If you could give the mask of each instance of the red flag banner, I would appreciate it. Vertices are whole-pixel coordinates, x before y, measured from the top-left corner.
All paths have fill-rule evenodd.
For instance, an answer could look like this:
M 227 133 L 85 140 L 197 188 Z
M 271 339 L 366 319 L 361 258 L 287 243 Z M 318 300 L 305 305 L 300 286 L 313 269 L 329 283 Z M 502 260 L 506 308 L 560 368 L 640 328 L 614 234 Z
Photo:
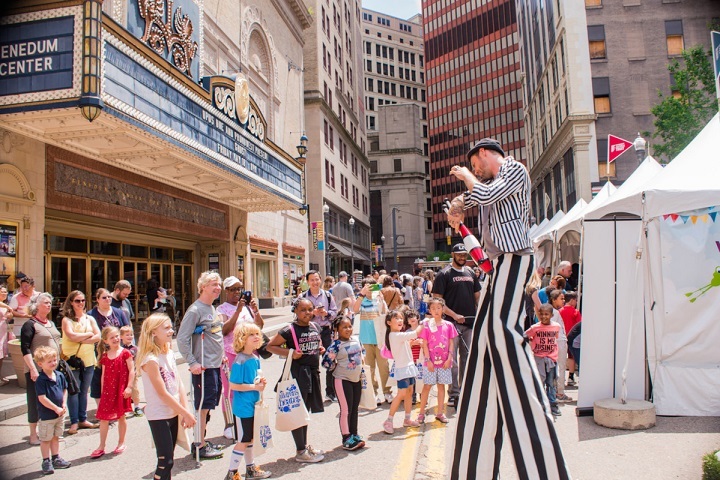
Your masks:
M 608 137 L 608 163 L 612 163 L 616 159 L 633 145 L 632 142 L 626 140 L 616 136 L 609 134 Z

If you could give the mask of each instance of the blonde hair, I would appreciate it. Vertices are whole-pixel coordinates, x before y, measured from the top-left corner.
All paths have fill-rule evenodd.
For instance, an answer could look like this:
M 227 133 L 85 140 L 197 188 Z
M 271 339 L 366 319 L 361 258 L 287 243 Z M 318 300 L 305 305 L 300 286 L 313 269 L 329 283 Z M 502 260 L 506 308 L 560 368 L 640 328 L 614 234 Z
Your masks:
M 53 357 L 57 357 L 58 355 L 57 350 L 51 347 L 45 346 L 39 346 L 33 354 L 33 358 L 36 363 L 40 363 L 45 361 Z
M 110 325 L 104 327 L 101 333 L 101 340 L 98 345 L 97 367 L 101 366 L 100 362 L 102 358 L 105 354 L 108 349 L 108 347 L 105 342 L 110 334 L 117 332 L 119 333 L 119 329 L 114 326 Z
M 198 280 L 197 284 L 198 294 L 202 293 L 203 288 L 212 282 L 216 280 L 221 284 L 222 282 L 222 278 L 219 273 L 210 271 L 206 271 L 201 274 Z
M 542 276 L 538 273 L 536 268 L 525 287 L 525 294 L 531 295 L 542 286 Z
M 126 333 L 129 332 L 133 333 L 134 335 L 134 330 L 132 326 L 128 325 L 125 325 L 119 328 L 121 336 Z
M 239 327 L 236 328 L 234 335 L 233 344 L 233 348 L 237 354 L 243 351 L 248 337 L 253 334 L 261 334 L 261 330 L 256 324 L 248 322 L 242 322 Z
M 159 345 L 155 343 L 153 333 L 156 329 L 161 327 L 167 322 L 171 322 L 170 317 L 164 313 L 153 313 L 143 321 L 138 343 L 138 348 L 135 360 L 136 367 L 136 376 L 140 377 L 142 373 L 142 366 L 145 358 L 149 355 L 159 356 L 168 352 L 170 348 L 170 343 Z
M 338 312 L 343 312 L 346 308 L 350 309 L 353 302 L 351 298 L 352 297 L 345 297 L 341 302 Z

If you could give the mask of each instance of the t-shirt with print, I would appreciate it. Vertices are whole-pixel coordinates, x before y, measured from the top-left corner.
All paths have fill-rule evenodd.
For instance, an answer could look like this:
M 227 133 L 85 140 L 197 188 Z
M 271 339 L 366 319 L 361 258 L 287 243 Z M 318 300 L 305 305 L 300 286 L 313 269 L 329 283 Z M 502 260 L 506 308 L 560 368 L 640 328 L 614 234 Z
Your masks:
M 235 384 L 254 384 L 256 378 L 260 369 L 260 360 L 254 355 L 250 355 L 240 352 L 237 355 L 231 367 L 230 377 L 229 382 Z M 260 400 L 260 392 L 256 390 L 251 391 L 234 391 L 232 398 L 232 406 L 233 414 L 240 418 L 250 418 L 254 417 L 254 404 Z
M 356 340 L 351 338 L 350 340 L 342 340 L 338 339 L 332 342 L 325 352 L 322 363 L 323 367 L 330 368 L 334 362 L 337 364 L 333 372 L 334 378 L 346 380 L 357 383 L 360 379 L 362 363 L 362 345 Z
M 35 388 L 37 397 L 45 395 L 55 406 L 62 407 L 64 402 L 64 392 L 67 388 L 67 382 L 64 375 L 61 372 L 55 371 L 55 380 L 49 377 L 41 370 L 38 377 L 35 382 Z M 58 418 L 58 414 L 41 403 L 38 398 L 37 403 L 38 415 L 41 420 L 53 420 Z
M 432 293 L 442 295 L 447 307 L 453 311 L 466 317 L 465 326 L 472 327 L 476 313 L 475 293 L 481 291 L 481 286 L 479 280 L 469 269 L 464 267 L 461 271 L 457 270 L 450 265 L 439 272 L 434 281 L 432 289 Z
M 303 353 L 302 358 L 293 360 L 293 365 L 305 366 L 318 368 L 320 364 L 320 349 L 321 343 L 320 329 L 314 322 L 310 322 L 308 326 L 302 326 L 297 323 L 293 323 L 281 329 L 278 333 L 285 339 L 288 346 Z M 295 345 L 291 328 L 294 328 L 299 345 Z
M 216 311 L 218 315 L 226 315 L 228 321 L 233 316 L 239 304 L 235 305 L 226 302 L 217 307 Z M 249 307 L 245 306 L 238 316 L 235 326 L 235 330 L 243 323 L 243 322 L 254 323 L 254 316 L 251 315 Z M 223 336 L 224 351 L 228 354 L 235 355 L 236 353 L 233 348 L 234 334 L 236 332 L 233 331 Z
M 548 357 L 557 363 L 558 355 L 558 346 L 557 342 L 560 330 L 560 325 L 552 321 L 548 326 L 541 323 L 534 324 L 525 332 L 525 336 L 530 340 L 533 353 L 537 357 Z
M 429 319 L 423 322 L 425 326 L 419 337 L 426 341 L 429 355 L 427 360 L 432 361 L 434 368 L 442 368 L 449 357 L 451 341 L 457 336 L 457 331 L 454 325 L 446 320 L 442 320 L 437 326 L 437 330 L 433 333 L 428 326 Z
M 148 374 L 141 368 L 149 362 L 155 362 L 158 366 L 161 378 L 165 386 L 165 390 L 178 401 L 180 401 L 178 381 L 179 380 L 175 358 L 175 354 L 171 349 L 166 353 L 162 353 L 157 356 L 151 353 L 144 357 L 143 364 L 139 367 L 143 384 L 143 388 L 146 401 L 146 406 L 144 411 L 145 415 L 148 420 L 161 420 L 173 418 L 178 416 L 174 409 L 163 401 L 162 398 L 156 390 Z

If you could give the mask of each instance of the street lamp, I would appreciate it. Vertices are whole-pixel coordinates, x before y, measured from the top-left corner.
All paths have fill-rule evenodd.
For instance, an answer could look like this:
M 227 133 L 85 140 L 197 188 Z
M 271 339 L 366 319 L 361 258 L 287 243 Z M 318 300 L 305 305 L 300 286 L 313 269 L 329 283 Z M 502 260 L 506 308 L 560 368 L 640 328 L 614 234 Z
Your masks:
M 325 276 L 327 276 L 330 270 L 329 266 L 328 247 L 328 219 L 330 208 L 326 203 L 323 203 L 322 212 L 323 210 L 324 228 L 324 240 L 325 246 L 324 244 Z
M 379 261 L 382 261 L 384 265 L 384 245 L 385 239 L 386 239 L 384 235 L 381 235 L 381 239 L 380 237 L 382 247 L 381 252 L 381 254 L 379 258 Z
M 355 219 L 351 216 L 349 220 L 349 224 L 351 228 L 351 285 L 353 285 L 354 281 L 354 231 Z
M 633 142 L 633 146 L 635 150 L 636 155 L 639 165 L 645 159 L 646 155 L 647 141 L 641 137 L 638 131 L 638 136 Z
M 308 145 L 308 137 L 303 133 L 300 139 L 300 143 L 297 147 L 298 155 L 297 162 L 301 165 L 302 171 L 302 197 L 303 203 L 299 209 L 300 214 L 305 216 L 309 211 L 309 205 L 307 204 L 306 193 L 306 174 L 305 170 L 307 161 L 306 155 L 308 150 L 307 143 Z M 309 222 L 308 227 L 309 229 Z

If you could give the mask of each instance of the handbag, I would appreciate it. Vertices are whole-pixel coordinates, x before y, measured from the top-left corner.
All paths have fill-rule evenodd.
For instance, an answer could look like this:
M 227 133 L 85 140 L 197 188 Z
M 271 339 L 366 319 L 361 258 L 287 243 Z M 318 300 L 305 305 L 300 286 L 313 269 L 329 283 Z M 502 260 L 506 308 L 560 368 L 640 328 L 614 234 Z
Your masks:
M 64 359 L 67 363 L 67 364 L 76 369 L 82 371 L 85 367 L 83 360 L 77 356 L 82 345 L 83 344 L 79 344 L 78 349 L 75 354 L 69 357 Z
M 360 409 L 373 410 L 377 409 L 377 405 L 374 393 L 374 390 L 368 374 L 371 371 L 367 365 L 363 364 L 361 370 L 361 375 L 360 379 L 361 383 L 361 396 L 359 406 Z
M 293 360 L 292 358 L 294 350 L 290 349 L 281 379 L 277 386 L 277 397 L 276 430 L 281 431 L 291 431 L 309 424 L 309 413 L 304 403 L 297 381 L 290 377 L 290 367 Z
M 254 412 L 253 439 L 254 448 L 253 449 L 255 455 L 262 455 L 268 449 L 274 446 L 272 438 L 272 431 L 270 427 L 270 405 L 264 402 L 263 392 L 259 401 L 255 403 Z
M 263 332 L 261 332 L 263 337 L 263 342 L 261 347 L 257 349 L 257 352 L 259 356 L 263 359 L 269 359 L 272 355 L 272 353 L 268 351 L 267 350 L 266 348 L 270 341 L 270 338 Z
M 71 368 L 63 358 L 59 354 L 58 359 L 58 364 L 55 370 L 63 374 L 66 378 L 68 395 L 74 395 L 79 393 L 80 391 L 79 383 L 73 374 Z M 62 350 L 59 344 L 52 334 L 50 335 L 56 345 L 60 353 Z M 37 321 L 33 320 L 34 329 L 38 323 Z M 50 328 L 44 326 L 49 332 Z

